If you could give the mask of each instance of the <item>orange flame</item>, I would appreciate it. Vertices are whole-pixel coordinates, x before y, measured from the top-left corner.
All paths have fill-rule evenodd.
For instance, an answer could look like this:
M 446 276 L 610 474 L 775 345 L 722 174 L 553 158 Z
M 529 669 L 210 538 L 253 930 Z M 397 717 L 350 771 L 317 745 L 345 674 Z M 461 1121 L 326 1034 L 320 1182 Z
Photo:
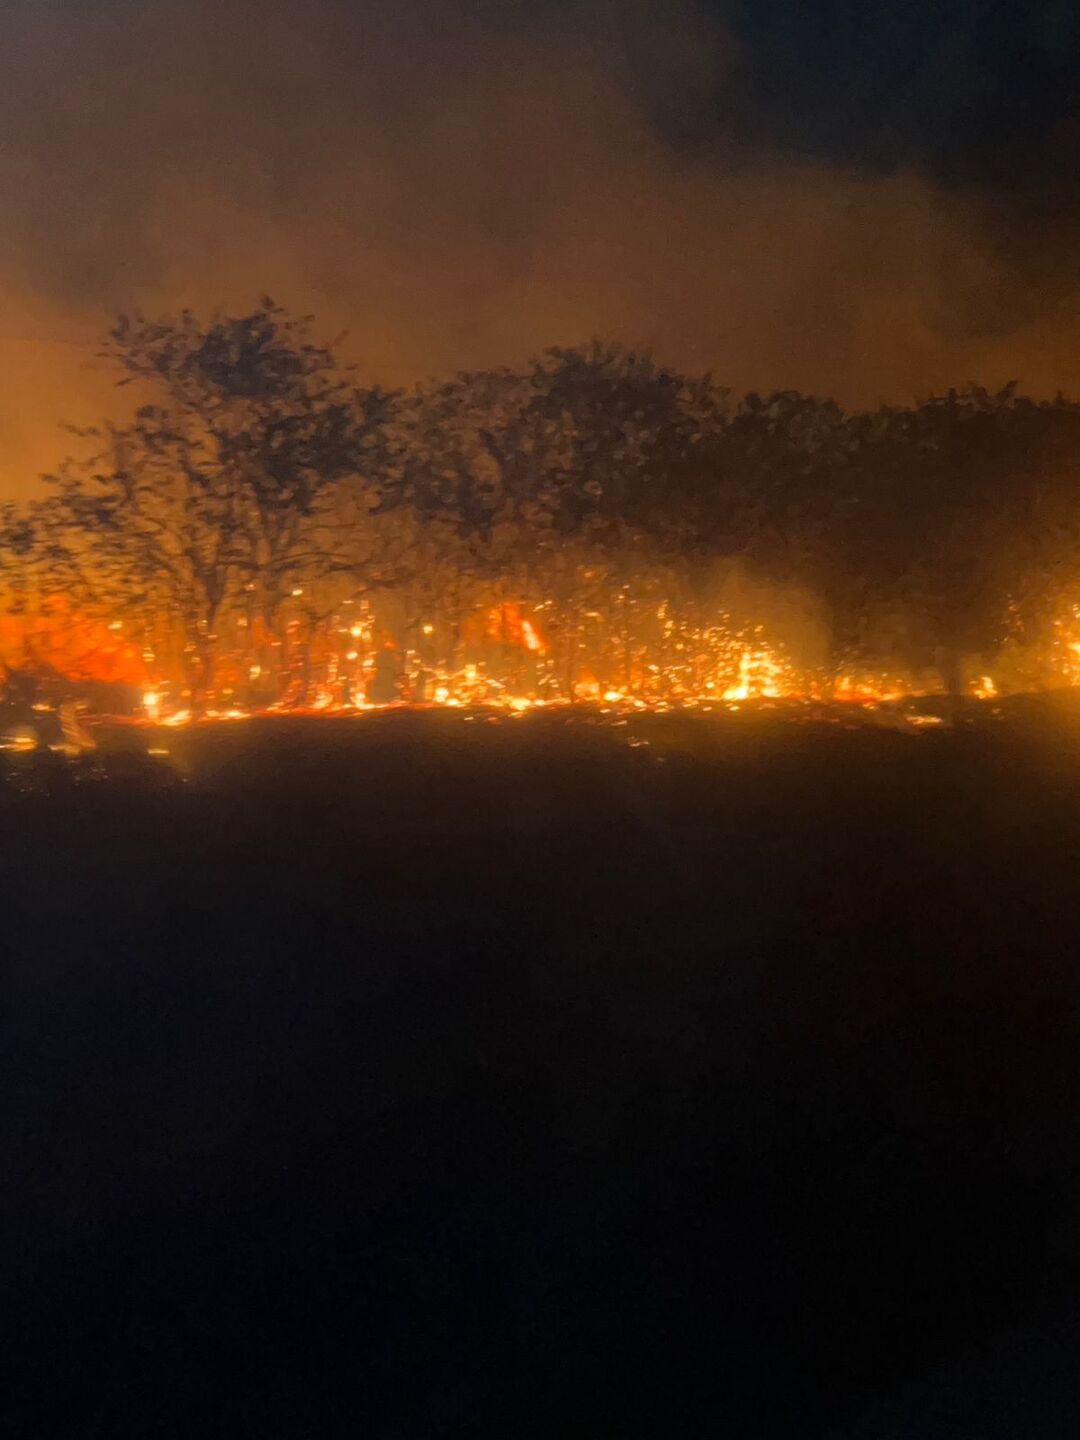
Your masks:
M 543 653 L 547 647 L 535 623 L 522 613 L 522 606 L 517 602 L 507 602 L 492 608 L 488 611 L 486 632 L 489 638 L 536 653 Z
M 46 668 L 74 681 L 90 680 L 133 685 L 142 685 L 148 676 L 140 648 L 124 636 L 122 621 L 106 622 L 75 613 L 66 600 L 54 598 L 38 612 L 29 614 L 0 614 L 0 667 L 10 669 Z

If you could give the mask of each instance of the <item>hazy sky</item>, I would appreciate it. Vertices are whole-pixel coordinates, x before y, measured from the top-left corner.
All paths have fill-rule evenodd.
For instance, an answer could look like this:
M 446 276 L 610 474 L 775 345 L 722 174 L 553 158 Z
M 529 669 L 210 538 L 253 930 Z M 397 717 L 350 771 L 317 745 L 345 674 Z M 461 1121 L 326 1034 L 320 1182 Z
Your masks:
M 316 315 L 327 338 L 347 328 L 346 350 L 369 374 L 398 384 L 460 366 L 517 361 L 541 346 L 605 336 L 648 345 L 664 358 L 741 388 L 802 387 L 860 404 L 914 397 L 968 379 L 1080 390 L 1079 118 L 1069 112 L 1080 47 L 1080 8 L 1068 2 L 844 5 L 838 0 L 653 0 L 393 0 L 2 0 L 0 37 L 0 493 L 25 493 L 66 448 L 59 422 L 92 420 L 117 399 L 94 359 L 96 339 L 115 310 L 251 305 L 261 291 Z

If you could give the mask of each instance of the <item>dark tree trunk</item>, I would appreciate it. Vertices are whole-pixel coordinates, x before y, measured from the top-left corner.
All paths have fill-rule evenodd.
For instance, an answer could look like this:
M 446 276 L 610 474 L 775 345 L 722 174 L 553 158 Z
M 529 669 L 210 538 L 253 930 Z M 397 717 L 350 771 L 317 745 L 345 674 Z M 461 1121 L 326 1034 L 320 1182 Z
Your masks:
M 942 681 L 943 689 L 947 698 L 950 717 L 954 722 L 959 718 L 964 708 L 966 697 L 964 674 L 964 660 L 961 651 L 953 645 L 945 645 L 938 648 L 935 663 Z

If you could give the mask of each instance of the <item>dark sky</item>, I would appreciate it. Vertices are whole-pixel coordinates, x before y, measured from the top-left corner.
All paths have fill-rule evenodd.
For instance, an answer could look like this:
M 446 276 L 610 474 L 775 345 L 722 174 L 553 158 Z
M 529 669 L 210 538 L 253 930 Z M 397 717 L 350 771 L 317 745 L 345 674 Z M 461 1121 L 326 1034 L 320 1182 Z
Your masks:
M 1080 10 L 1068 0 L 1032 0 L 1031 4 L 911 1 L 901 4 L 845 4 L 832 0 L 800 5 L 793 0 L 742 0 L 723 11 L 745 54 L 735 102 L 751 130 L 785 145 L 885 169 L 907 162 L 922 163 L 945 181 L 1026 184 L 1030 162 L 1066 181 L 1068 170 L 1054 144 L 1054 129 L 1071 114 L 1080 37 Z
M 909 399 L 966 379 L 1080 389 L 1080 124 L 1072 94 L 1080 60 L 1080 5 L 1045 0 L 1028 4 L 763 0 L 238 0 L 3 0 L 0 15 L 0 353 L 7 383 L 0 398 L 1 491 L 24 491 L 65 446 L 56 422 L 92 419 L 114 396 L 93 363 L 94 338 L 115 309 L 250 304 L 260 291 L 315 314 L 369 373 L 399 384 L 455 367 L 517 361 L 534 348 L 602 335 L 651 346 L 666 359 L 741 387 L 799 386 L 860 404 Z

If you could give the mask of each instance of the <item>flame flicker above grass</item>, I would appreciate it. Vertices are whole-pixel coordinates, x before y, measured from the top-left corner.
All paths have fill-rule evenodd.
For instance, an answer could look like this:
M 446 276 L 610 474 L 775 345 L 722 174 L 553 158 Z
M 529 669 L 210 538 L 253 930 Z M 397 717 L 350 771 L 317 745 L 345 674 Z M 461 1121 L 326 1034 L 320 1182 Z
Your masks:
M 216 636 L 215 683 L 199 693 L 184 662 L 193 659 L 169 644 L 164 624 L 152 634 L 132 618 L 88 617 L 58 598 L 34 615 L 6 615 L 0 623 L 0 658 L 8 670 L 36 669 L 66 680 L 73 689 L 93 681 L 132 691 L 131 709 L 148 722 L 181 725 L 200 719 L 238 719 L 257 712 L 332 714 L 406 704 L 467 708 L 485 706 L 514 713 L 579 702 L 610 709 L 721 706 L 809 701 L 878 706 L 934 691 L 934 676 L 854 667 L 800 666 L 789 648 L 762 624 L 740 624 L 724 613 L 703 624 L 669 602 L 639 607 L 632 625 L 622 598 L 612 612 L 598 608 L 572 617 L 552 601 L 506 601 L 478 608 L 454 626 L 441 613 L 403 625 L 394 610 L 366 600 L 340 605 L 305 639 L 290 618 L 275 637 L 226 617 Z M 990 701 L 1009 691 L 1080 684 L 1080 604 L 1061 613 L 1049 644 L 1018 683 L 1006 666 L 996 675 L 991 664 L 974 665 L 965 690 L 972 698 Z

